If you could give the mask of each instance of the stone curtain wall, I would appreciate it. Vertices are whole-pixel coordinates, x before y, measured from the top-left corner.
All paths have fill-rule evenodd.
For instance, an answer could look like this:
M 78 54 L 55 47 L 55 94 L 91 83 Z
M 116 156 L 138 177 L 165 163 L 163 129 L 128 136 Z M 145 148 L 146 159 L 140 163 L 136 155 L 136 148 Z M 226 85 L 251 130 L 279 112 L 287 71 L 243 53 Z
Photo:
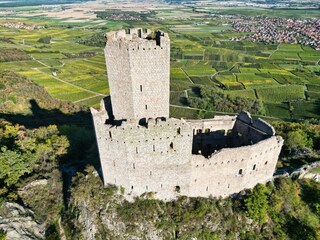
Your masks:
M 217 152 L 207 159 L 200 155 L 193 155 L 191 159 L 191 168 L 190 191 L 189 196 L 197 196 L 208 197 L 209 195 L 225 197 L 233 193 L 237 193 L 246 188 L 252 188 L 258 183 L 264 183 L 271 180 L 274 172 L 283 141 L 279 136 L 273 136 L 254 145 L 232 148 L 225 148 Z
M 150 119 L 146 126 L 141 126 L 134 122 L 123 122 L 121 126 L 104 125 L 106 115 L 93 110 L 96 131 L 105 185 L 114 184 L 124 187 L 126 196 L 129 200 L 146 192 L 153 192 L 158 199 L 167 200 L 175 199 L 179 195 L 208 197 L 213 196 L 226 196 L 254 186 L 258 183 L 264 183 L 272 178 L 283 141 L 281 137 L 264 134 L 265 139 L 255 144 L 233 148 L 223 148 L 206 157 L 201 154 L 192 154 L 193 140 L 199 130 L 209 129 L 214 132 L 221 128 L 226 132 L 234 132 L 240 117 L 220 116 L 213 119 L 188 121 L 175 119 L 157 120 Z M 251 129 L 253 124 L 252 120 L 247 124 L 242 124 L 243 128 Z M 265 125 L 260 125 L 261 129 L 267 129 Z M 262 131 L 256 128 L 258 136 Z

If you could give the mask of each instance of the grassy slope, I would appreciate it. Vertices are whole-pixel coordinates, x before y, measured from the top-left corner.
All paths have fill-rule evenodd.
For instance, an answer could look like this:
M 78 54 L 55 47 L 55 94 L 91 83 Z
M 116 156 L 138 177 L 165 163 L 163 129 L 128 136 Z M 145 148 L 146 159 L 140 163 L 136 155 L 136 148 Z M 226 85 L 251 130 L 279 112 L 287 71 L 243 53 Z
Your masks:
M 36 102 L 40 108 L 49 109 L 47 110 L 58 108 L 65 112 L 71 112 L 78 111 L 82 108 L 54 98 L 43 88 L 26 78 L 18 74 L 11 72 L 6 71 L 4 72 L 0 72 L 0 111 L 8 113 L 31 113 L 31 109 L 32 107 L 31 102 Z

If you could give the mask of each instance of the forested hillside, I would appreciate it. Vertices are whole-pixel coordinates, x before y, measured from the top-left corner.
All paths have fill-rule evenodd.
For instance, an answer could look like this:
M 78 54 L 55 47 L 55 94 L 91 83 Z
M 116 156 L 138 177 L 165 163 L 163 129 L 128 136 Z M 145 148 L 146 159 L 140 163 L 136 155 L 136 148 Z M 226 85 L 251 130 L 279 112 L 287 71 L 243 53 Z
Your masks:
M 1 116 L 5 119 L 0 121 L 0 142 L 1 146 L 0 163 L 0 228 L 4 230 L 0 235 L 12 234 L 16 231 L 25 232 L 39 238 L 56 239 L 63 233 L 69 239 L 89 238 L 95 236 L 96 239 L 122 239 L 150 237 L 157 239 L 187 239 L 191 236 L 200 239 L 318 239 L 320 235 L 320 184 L 310 179 L 280 178 L 265 185 L 258 185 L 255 189 L 244 191 L 236 196 L 223 199 L 211 198 L 207 199 L 182 197 L 175 201 L 167 203 L 153 199 L 152 193 L 147 193 L 132 203 L 126 201 L 122 196 L 123 189 L 112 186 L 105 188 L 98 173 L 100 169 L 90 116 L 81 114 L 80 109 L 69 103 L 59 101 L 49 96 L 45 90 L 17 74 L 2 71 L 1 76 L 2 90 L 9 96 L 21 97 L 21 108 L 16 108 L 20 103 L 13 101 L 8 105 L 1 105 L 7 113 Z M 279 167 L 288 171 L 309 162 L 316 161 L 320 138 L 320 129 L 318 124 L 309 122 L 297 123 L 273 122 L 277 130 L 286 140 Z M 28 111 L 30 106 L 27 100 L 32 97 L 42 106 L 41 114 L 44 126 L 39 125 L 29 128 L 15 122 L 18 118 L 12 118 L 20 112 L 30 119 L 36 118 L 37 111 Z M 55 114 L 60 107 L 65 110 L 56 116 L 58 125 L 50 125 L 45 119 L 50 116 L 52 110 Z M 71 112 L 73 118 L 81 117 L 81 122 L 73 122 L 65 117 Z M 13 219 L 20 219 L 13 231 Z M 5 120 L 11 118 L 12 123 Z

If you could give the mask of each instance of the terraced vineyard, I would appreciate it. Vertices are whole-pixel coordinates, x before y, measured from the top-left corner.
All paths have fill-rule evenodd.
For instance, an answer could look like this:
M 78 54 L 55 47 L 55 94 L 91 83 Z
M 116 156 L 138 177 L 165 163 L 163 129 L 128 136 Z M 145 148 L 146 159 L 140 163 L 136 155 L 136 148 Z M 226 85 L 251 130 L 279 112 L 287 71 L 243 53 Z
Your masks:
M 0 41 L 0 48 L 3 52 L 7 49 L 16 49 L 29 57 L 29 60 L 19 61 L 8 61 L 0 63 L 0 70 L 13 71 L 22 75 L 30 79 L 39 85 L 45 87 L 50 94 L 59 99 L 86 105 L 97 106 L 102 98 L 108 93 L 108 87 L 103 52 L 100 48 L 81 45 L 76 43 L 75 39 L 84 35 L 90 35 L 94 31 L 86 30 L 79 31 L 74 29 L 57 28 L 53 28 L 30 31 L 22 29 L 14 29 L 0 28 L 0 33 L 3 38 L 10 39 L 11 43 Z M 38 43 L 38 39 L 45 36 L 52 36 L 51 44 Z
M 201 109 L 192 109 L 189 105 L 189 97 L 201 97 L 199 90 L 201 86 L 223 90 L 225 94 L 233 97 L 248 98 L 262 101 L 267 116 L 286 119 L 313 118 L 319 118 L 320 100 L 320 52 L 309 47 L 292 44 L 268 44 L 255 42 L 235 41 L 230 39 L 243 33 L 233 32 L 226 19 L 209 20 L 206 22 L 165 20 L 159 23 L 150 19 L 143 23 L 143 27 L 155 29 L 161 29 L 169 33 L 171 41 L 171 115 L 178 117 L 200 117 Z M 8 59 L 0 63 L 0 69 L 13 71 L 27 77 L 36 83 L 46 88 L 50 94 L 57 98 L 68 101 L 89 106 L 98 106 L 101 99 L 108 94 L 108 84 L 105 66 L 105 61 L 102 48 L 83 45 L 78 43 L 79 39 L 87 38 L 100 32 L 119 28 L 128 23 L 116 24 L 105 23 L 104 29 L 83 28 L 83 23 L 79 23 L 77 27 L 57 26 L 57 22 L 47 21 L 47 28 L 31 31 L 20 29 L 11 29 L 0 27 L 0 54 L 8 49 L 19 54 L 24 59 Z M 51 35 L 51 44 L 38 43 L 39 38 Z M 130 22 L 130 27 L 141 27 L 141 22 Z M 6 21 L 0 19 L 0 23 Z
M 215 86 L 224 90 L 226 94 L 235 97 L 258 99 L 263 102 L 268 116 L 285 119 L 319 118 L 320 78 L 319 74 L 320 68 L 319 62 L 320 58 L 320 52 L 308 47 L 295 44 L 269 44 L 230 40 L 231 37 L 238 34 L 225 29 L 219 32 L 213 31 L 208 31 L 208 27 L 204 27 L 202 32 L 200 28 L 193 32 L 182 32 L 175 22 L 175 27 L 168 30 L 174 30 L 172 41 L 176 54 L 172 56 L 175 66 L 179 63 L 183 63 L 182 68 L 192 82 L 188 82 L 181 73 L 180 78 L 177 71 L 172 72 L 172 88 L 174 96 L 171 100 L 174 105 L 180 105 L 188 102 L 183 91 L 189 92 L 196 92 L 196 87 L 204 85 L 208 87 Z M 207 82 L 203 77 L 211 78 L 211 82 Z M 177 91 L 181 91 L 181 96 L 179 100 L 178 95 Z M 208 69 L 211 64 L 212 70 Z M 187 45 L 188 49 L 184 49 Z

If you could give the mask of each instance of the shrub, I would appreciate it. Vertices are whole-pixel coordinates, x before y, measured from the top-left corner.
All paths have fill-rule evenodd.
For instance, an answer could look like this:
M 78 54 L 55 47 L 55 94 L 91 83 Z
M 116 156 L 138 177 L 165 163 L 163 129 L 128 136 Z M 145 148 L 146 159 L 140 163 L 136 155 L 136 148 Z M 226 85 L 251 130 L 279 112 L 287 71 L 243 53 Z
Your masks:
M 50 36 L 44 36 L 46 37 L 41 37 L 38 41 L 39 43 L 50 44 L 51 42 L 52 37 Z

